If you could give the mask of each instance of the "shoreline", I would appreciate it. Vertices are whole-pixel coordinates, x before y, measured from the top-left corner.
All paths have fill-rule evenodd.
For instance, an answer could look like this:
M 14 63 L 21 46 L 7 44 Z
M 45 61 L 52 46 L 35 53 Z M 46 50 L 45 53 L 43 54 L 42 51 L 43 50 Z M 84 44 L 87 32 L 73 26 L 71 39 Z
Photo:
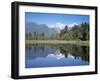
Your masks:
M 65 41 L 67 40 L 25 40 L 25 43 L 28 44 L 72 44 L 85 45 L 89 45 L 89 41 L 85 41 L 75 40 Z

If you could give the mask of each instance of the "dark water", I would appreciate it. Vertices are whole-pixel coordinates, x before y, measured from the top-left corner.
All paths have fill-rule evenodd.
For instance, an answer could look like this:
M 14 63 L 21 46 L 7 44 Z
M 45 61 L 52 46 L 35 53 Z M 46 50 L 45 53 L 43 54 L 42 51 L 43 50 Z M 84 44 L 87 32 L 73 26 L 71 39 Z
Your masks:
M 26 49 L 25 60 L 25 68 L 35 68 L 39 67 L 37 68 L 42 67 L 52 67 L 67 66 L 76 66 L 89 65 L 89 47 L 87 46 L 71 45 L 70 44 L 56 45 L 46 45 L 42 44 L 42 45 L 35 44 L 33 45 L 26 45 Z

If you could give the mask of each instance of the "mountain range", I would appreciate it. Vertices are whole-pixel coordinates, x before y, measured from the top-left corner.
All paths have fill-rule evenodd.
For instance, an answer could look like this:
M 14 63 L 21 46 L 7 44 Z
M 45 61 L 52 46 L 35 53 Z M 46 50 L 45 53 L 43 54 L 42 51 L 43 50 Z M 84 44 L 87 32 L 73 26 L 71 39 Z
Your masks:
M 49 36 L 54 35 L 60 32 L 57 31 L 60 29 L 52 28 L 49 27 L 45 24 L 38 24 L 34 22 L 26 22 L 25 25 L 25 32 L 28 33 L 35 33 L 33 32 L 44 33 L 46 35 L 44 36 Z

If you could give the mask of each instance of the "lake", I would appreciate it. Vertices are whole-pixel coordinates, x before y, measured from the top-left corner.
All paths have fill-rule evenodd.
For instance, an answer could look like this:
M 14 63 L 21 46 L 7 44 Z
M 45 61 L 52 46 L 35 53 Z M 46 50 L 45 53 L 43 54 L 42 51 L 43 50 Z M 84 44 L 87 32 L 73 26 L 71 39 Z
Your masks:
M 76 45 L 68 44 L 59 44 L 53 45 L 55 44 L 51 45 L 53 44 L 35 44 L 31 45 L 26 45 L 25 56 L 25 68 L 32 68 L 47 67 L 54 67 L 69 66 L 78 66 L 89 65 L 89 46 Z

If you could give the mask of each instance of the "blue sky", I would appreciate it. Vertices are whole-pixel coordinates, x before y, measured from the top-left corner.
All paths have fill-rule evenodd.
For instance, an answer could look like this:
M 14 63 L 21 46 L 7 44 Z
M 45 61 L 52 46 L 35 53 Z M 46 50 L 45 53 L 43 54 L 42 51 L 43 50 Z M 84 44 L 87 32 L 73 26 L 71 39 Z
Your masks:
M 35 22 L 39 24 L 53 25 L 57 23 L 61 23 L 66 25 L 70 25 L 74 23 L 75 25 L 75 23 L 78 24 L 82 24 L 80 23 L 85 22 L 89 23 L 89 16 L 87 15 L 81 15 L 67 14 L 58 14 L 44 13 L 38 13 L 30 12 L 26 12 L 25 15 L 25 21 L 28 22 Z

